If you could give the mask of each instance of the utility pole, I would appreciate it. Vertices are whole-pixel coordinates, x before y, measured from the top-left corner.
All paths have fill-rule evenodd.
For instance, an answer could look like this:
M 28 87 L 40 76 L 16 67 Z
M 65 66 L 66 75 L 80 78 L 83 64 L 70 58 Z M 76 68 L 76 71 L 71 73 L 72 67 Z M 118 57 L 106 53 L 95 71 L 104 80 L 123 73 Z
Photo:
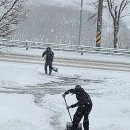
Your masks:
M 99 0 L 98 8 L 98 12 L 97 25 L 96 39 L 96 47 L 100 47 L 101 45 L 101 37 L 102 23 L 102 16 L 103 4 L 103 0 Z
M 79 29 L 79 38 L 78 45 L 80 45 L 81 41 L 81 34 L 82 22 L 82 12 L 83 4 L 83 0 L 81 0 L 81 5 L 80 12 L 80 16 Z

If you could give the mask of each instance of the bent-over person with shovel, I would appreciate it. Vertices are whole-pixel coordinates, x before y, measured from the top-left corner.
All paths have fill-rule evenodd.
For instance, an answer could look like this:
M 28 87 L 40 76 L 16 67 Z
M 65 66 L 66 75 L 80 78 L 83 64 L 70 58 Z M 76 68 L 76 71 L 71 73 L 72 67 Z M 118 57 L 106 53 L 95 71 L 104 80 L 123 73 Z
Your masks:
M 89 130 L 89 121 L 88 117 L 92 108 L 92 101 L 89 95 L 80 85 L 76 85 L 75 88 L 76 89 L 71 89 L 67 91 L 63 94 L 62 95 L 64 99 L 66 95 L 70 93 L 75 94 L 76 94 L 76 99 L 77 97 L 78 102 L 70 106 L 67 106 L 68 111 L 70 107 L 71 108 L 78 107 L 73 117 L 72 126 L 72 130 L 76 130 L 78 129 L 78 125 L 80 122 L 82 118 L 83 117 L 84 117 L 83 124 L 84 130 Z

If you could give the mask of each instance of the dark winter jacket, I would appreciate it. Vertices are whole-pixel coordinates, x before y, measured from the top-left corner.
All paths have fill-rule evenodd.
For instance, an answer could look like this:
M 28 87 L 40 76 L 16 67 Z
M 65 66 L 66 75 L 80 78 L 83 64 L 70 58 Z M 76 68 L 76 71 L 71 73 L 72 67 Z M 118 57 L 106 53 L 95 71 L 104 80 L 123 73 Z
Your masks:
M 90 97 L 87 92 L 84 92 L 86 91 L 82 88 L 78 89 L 71 89 L 65 92 L 65 95 L 70 93 L 75 94 L 76 94 L 76 97 L 78 101 L 76 104 L 71 105 L 72 109 L 74 107 L 86 105 L 92 104 L 91 98 Z
M 48 49 L 44 51 L 42 55 L 42 57 L 46 56 L 46 63 L 54 62 L 53 61 L 54 54 L 50 49 L 49 51 Z

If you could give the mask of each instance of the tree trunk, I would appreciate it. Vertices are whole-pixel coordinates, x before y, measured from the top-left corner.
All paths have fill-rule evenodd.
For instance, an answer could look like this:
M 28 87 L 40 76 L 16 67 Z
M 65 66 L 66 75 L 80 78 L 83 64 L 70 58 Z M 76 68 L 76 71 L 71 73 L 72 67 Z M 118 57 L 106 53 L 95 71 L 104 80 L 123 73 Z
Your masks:
M 118 22 L 115 18 L 114 23 L 114 41 L 113 39 L 114 48 L 118 48 L 118 38 L 119 26 L 119 20 Z

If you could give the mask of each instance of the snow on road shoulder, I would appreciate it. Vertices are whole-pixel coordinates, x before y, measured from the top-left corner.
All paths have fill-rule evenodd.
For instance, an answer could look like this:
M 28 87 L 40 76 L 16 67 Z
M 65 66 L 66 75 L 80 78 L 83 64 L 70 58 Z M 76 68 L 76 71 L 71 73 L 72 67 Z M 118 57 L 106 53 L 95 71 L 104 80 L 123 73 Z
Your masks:
M 43 130 L 43 126 L 44 128 L 44 130 L 52 130 L 52 128 L 49 122 L 49 120 L 50 120 L 48 116 L 49 111 L 47 109 L 43 109 L 35 105 L 35 104 L 33 101 L 33 97 L 32 95 L 14 94 L 4 94 L 0 93 L 0 117 L 3 117 L 1 118 L 0 119 L 0 130 Z
M 34 85 L 42 83 L 47 83 L 47 82 L 55 80 L 51 77 L 44 76 L 44 64 L 43 66 L 39 65 L 36 65 L 32 64 L 32 65 L 21 63 L 19 63 L 15 64 L 17 63 L 5 62 L 0 62 L 1 63 L 0 66 L 0 73 L 1 71 L 0 80 L 0 86 L 5 87 L 22 87 L 30 85 Z

